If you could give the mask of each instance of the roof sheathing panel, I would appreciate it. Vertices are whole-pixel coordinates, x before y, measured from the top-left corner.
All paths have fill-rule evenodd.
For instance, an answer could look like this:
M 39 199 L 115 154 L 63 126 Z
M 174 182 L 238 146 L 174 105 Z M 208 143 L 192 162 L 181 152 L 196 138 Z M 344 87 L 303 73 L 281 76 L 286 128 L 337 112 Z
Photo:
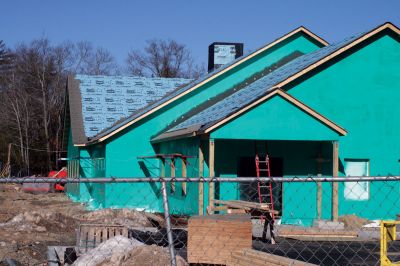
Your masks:
M 148 105 L 160 99 L 166 94 L 178 87 L 191 81 L 187 79 L 171 78 L 147 78 L 141 77 L 103 76 L 78 75 L 74 78 L 80 82 L 79 88 L 80 92 L 83 124 L 84 133 L 86 137 L 90 138 L 95 136 L 102 131 L 112 126 L 121 119 L 126 117 Z

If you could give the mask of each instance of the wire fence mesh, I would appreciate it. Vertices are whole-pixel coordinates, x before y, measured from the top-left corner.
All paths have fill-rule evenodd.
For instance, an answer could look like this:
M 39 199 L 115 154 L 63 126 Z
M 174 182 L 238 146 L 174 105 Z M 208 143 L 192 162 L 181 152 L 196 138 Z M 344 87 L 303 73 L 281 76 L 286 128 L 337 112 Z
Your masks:
M 0 178 L 0 260 L 6 265 L 90 265 L 207 265 L 211 264 L 226 265 L 376 265 L 400 260 L 400 246 L 396 240 L 396 225 L 389 222 L 397 220 L 400 213 L 400 177 L 394 176 L 366 177 L 287 177 L 263 178 L 249 177 L 217 178 Z M 380 227 L 382 220 L 389 221 L 385 231 Z M 335 217 L 336 204 L 338 212 Z

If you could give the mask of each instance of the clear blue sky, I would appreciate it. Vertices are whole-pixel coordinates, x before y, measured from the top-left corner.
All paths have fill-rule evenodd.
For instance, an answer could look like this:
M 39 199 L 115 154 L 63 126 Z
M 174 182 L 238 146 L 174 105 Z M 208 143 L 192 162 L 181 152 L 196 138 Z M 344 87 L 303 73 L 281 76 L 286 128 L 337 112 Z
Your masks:
M 133 48 L 143 48 L 146 40 L 154 38 L 173 39 L 187 45 L 198 63 L 207 63 L 207 46 L 214 41 L 223 41 L 244 42 L 246 51 L 252 50 L 275 39 L 299 26 L 303 25 L 329 42 L 336 41 L 359 32 L 368 30 L 389 20 L 400 27 L 400 0 L 302 0 L 253 0 L 204 0 L 200 1 L 180 0 L 106 1 L 102 0 L 92 1 L 72 0 L 64 1 L 44 0 L 38 1 L 2 0 L 0 6 L 0 38 L 10 47 L 20 42 L 27 42 L 43 36 L 48 37 L 54 44 L 67 40 L 75 41 L 86 40 L 111 51 L 119 63 L 123 65 L 128 51 Z

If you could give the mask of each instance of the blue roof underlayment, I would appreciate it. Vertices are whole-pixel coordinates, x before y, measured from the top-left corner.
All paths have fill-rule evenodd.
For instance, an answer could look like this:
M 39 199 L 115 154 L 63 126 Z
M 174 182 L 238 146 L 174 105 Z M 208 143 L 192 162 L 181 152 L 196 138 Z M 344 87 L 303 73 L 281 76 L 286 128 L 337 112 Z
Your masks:
M 284 65 L 267 75 L 261 78 L 244 88 L 233 94 L 191 117 L 167 131 L 170 132 L 194 126 L 201 126 L 201 129 L 204 129 L 218 121 L 226 117 L 263 96 L 277 84 L 281 82 L 336 51 L 357 39 L 365 33 L 347 38 L 340 42 L 327 46 L 308 54 L 303 55 Z
M 152 103 L 160 99 L 168 93 L 181 86 L 190 82 L 192 80 L 175 78 L 147 78 L 141 77 L 101 76 L 77 75 L 75 78 L 80 81 L 80 90 L 82 106 L 83 125 L 86 137 L 93 137 L 103 130 L 112 126 L 119 120 L 126 117 Z

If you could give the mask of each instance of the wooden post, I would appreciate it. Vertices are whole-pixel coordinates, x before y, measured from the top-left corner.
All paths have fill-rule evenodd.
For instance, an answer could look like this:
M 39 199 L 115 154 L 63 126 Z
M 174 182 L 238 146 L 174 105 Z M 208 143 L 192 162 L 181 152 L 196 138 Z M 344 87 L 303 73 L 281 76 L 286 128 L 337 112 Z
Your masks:
M 184 156 L 182 159 L 182 175 L 181 173 L 182 178 L 186 178 L 187 176 L 187 160 Z M 182 191 L 183 195 L 186 195 L 187 193 L 187 184 L 188 183 L 184 182 L 182 184 Z
M 319 221 L 322 217 L 322 184 L 321 182 L 317 182 L 317 217 Z M 317 175 L 319 177 L 321 177 L 322 175 L 319 171 Z
M 165 160 L 164 158 L 160 158 L 161 165 L 160 168 L 160 177 L 165 177 Z
M 334 222 L 337 222 L 338 220 L 338 183 L 333 181 L 332 186 L 332 217 Z M 339 164 L 339 157 L 338 152 L 339 146 L 338 141 L 334 141 L 333 144 L 333 158 L 332 163 L 333 169 L 332 173 L 333 177 L 337 177 L 338 176 Z
M 176 177 L 175 172 L 176 172 L 175 169 L 175 158 L 171 158 L 171 166 L 170 164 L 171 169 L 170 172 L 170 176 L 171 178 Z M 171 185 L 171 192 L 174 193 L 175 191 L 175 182 L 171 182 L 170 187 Z
M 204 184 L 203 182 L 199 182 L 198 187 L 199 191 L 198 204 L 199 211 L 199 215 L 203 215 L 204 203 Z M 199 160 L 198 173 L 199 177 L 203 177 L 204 173 L 204 156 L 201 143 L 201 139 L 200 141 L 199 148 Z
M 215 159 L 215 144 L 214 139 L 209 139 L 209 176 L 211 177 L 215 177 L 214 161 Z M 214 182 L 210 182 L 209 185 L 209 197 L 208 206 L 210 209 L 211 210 L 214 208 L 214 200 L 215 188 L 215 184 Z M 214 211 L 209 211 L 211 212 L 209 213 L 214 213 Z

